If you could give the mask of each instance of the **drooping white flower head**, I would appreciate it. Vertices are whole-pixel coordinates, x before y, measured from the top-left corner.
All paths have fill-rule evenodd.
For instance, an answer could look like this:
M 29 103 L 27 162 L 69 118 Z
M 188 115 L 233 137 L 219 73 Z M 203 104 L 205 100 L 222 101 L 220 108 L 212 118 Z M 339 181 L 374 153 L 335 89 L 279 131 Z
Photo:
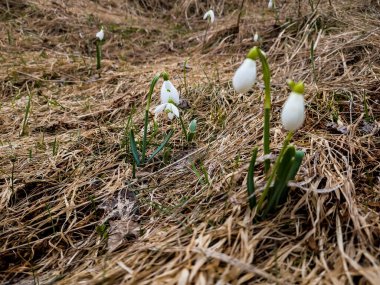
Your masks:
M 156 117 L 157 117 L 159 113 L 163 112 L 164 110 L 167 114 L 169 119 L 172 120 L 174 117 L 175 116 L 179 118 L 179 110 L 174 104 L 170 103 L 163 103 L 156 107 L 155 112 L 154 110 L 155 116 Z
M 179 103 L 179 93 L 172 83 L 171 83 L 167 74 L 168 73 L 164 73 L 164 81 L 161 88 L 160 98 L 162 103 L 158 106 L 157 106 L 154 112 L 157 118 L 158 114 L 164 111 L 166 112 L 170 120 L 174 118 L 174 116 L 179 117 L 179 110 L 176 105 L 180 104 Z
M 104 39 L 104 30 L 103 26 L 102 26 L 100 31 L 96 33 L 96 38 L 101 41 Z
M 234 88 L 236 92 L 241 93 L 247 92 L 250 88 L 251 89 L 254 84 L 256 80 L 256 64 L 255 60 L 258 59 L 259 55 L 259 50 L 257 47 L 253 47 L 249 52 L 246 59 L 244 61 L 236 71 L 233 77 L 232 82 Z
M 234 88 L 236 92 L 240 93 L 244 93 L 250 90 L 254 84 L 256 80 L 256 62 L 250 58 L 246 58 L 244 61 L 236 71 L 233 77 L 232 83 Z
M 268 9 L 272 9 L 274 5 L 273 4 L 273 0 L 269 0 L 268 7 Z
M 287 130 L 293 132 L 299 129 L 303 124 L 305 118 L 305 114 L 304 95 L 303 97 L 304 89 L 304 85 L 301 81 L 296 84 L 292 81 L 289 81 L 289 86 L 291 87 L 292 91 L 284 104 L 281 115 L 281 119 L 283 127 Z
M 208 19 L 210 23 L 213 23 L 215 20 L 215 15 L 213 10 L 208 10 L 210 11 L 207 11 L 204 15 L 203 19 L 205 20 Z

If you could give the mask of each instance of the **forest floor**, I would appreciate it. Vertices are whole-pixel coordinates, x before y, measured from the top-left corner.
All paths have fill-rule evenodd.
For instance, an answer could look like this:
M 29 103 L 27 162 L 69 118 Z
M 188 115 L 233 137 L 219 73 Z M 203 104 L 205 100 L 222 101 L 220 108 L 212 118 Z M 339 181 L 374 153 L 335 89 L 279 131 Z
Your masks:
M 277 1 L 275 10 L 268 10 L 267 1 L 245 1 L 238 26 L 241 1 L 193 0 L 168 1 L 160 0 L 75 0 L 5 0 L 0 2 L 0 282 L 4 284 L 380 284 L 380 94 L 380 3 L 374 0 L 330 1 Z M 260 151 L 255 176 L 258 197 L 264 186 L 262 142 L 264 84 L 258 62 L 258 81 L 248 94 L 236 94 L 230 82 L 234 72 L 253 45 L 259 45 L 266 53 L 270 65 L 272 97 L 271 148 L 275 158 L 286 135 L 279 120 L 281 108 L 289 93 L 286 83 L 287 78 L 305 81 L 306 122 L 291 141 L 306 154 L 285 204 L 270 218 L 257 222 L 247 203 L 247 172 L 252 150 L 257 145 Z M 137 168 L 133 178 L 132 157 L 129 152 L 128 119 L 131 114 L 137 140 L 141 139 L 146 101 L 150 83 L 155 74 L 166 70 L 181 94 L 181 115 L 186 125 L 193 119 L 197 119 L 197 133 L 191 144 L 184 139 L 179 122 L 159 116 L 157 142 L 170 128 L 176 131 L 161 153 L 149 163 Z M 103 24 L 105 31 L 102 67 L 97 71 L 95 55 L 95 34 Z M 205 37 L 207 25 L 202 16 L 212 6 L 217 17 Z M 159 103 L 160 80 L 152 97 L 152 109 Z M 261 36 L 258 43 L 252 39 L 256 31 Z

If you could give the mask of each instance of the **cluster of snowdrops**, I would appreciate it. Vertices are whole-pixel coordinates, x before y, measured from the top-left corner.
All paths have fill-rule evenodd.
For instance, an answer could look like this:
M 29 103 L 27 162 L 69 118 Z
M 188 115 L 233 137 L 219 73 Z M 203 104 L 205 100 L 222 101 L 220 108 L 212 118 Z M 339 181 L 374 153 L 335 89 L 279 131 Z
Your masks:
M 263 151 L 265 157 L 263 170 L 266 178 L 266 182 L 259 197 L 258 201 L 256 200 L 254 176 L 256 166 L 256 159 L 259 147 L 254 147 L 251 158 L 248 171 L 247 184 L 248 203 L 251 209 L 255 210 L 256 218 L 264 218 L 273 213 L 286 201 L 289 190 L 288 182 L 294 179 L 301 165 L 304 153 L 289 143 L 295 131 L 299 129 L 303 124 L 305 117 L 304 96 L 304 85 L 302 81 L 296 82 L 288 80 L 291 92 L 284 104 L 281 115 L 281 121 L 283 126 L 288 132 L 275 162 L 270 160 L 270 115 L 271 109 L 270 70 L 265 53 L 259 47 L 253 47 L 248 53 L 245 59 L 236 71 L 232 79 L 233 88 L 238 93 L 248 92 L 253 86 L 257 78 L 256 62 L 261 61 L 265 89 L 264 106 Z M 163 79 L 160 95 L 161 104 L 154 108 L 154 121 L 160 113 L 165 113 L 171 121 L 176 117 L 180 122 L 182 131 L 187 141 L 191 141 L 195 135 L 197 124 L 195 118 L 186 126 L 182 119 L 179 106 L 180 102 L 180 95 L 178 91 L 169 79 L 169 75 L 165 71 L 156 75 L 152 81 L 148 92 L 143 133 L 141 140 L 137 142 L 132 127 L 129 131 L 129 149 L 133 159 L 133 169 L 148 163 L 167 145 L 174 131 L 170 130 L 165 136 L 161 144 L 148 154 L 147 149 L 150 143 L 150 139 L 148 139 L 151 102 L 155 86 L 159 80 Z M 103 27 L 96 35 L 97 39 L 97 65 L 100 69 L 100 43 L 104 37 Z M 214 13 L 210 10 L 204 16 L 210 23 L 214 22 Z

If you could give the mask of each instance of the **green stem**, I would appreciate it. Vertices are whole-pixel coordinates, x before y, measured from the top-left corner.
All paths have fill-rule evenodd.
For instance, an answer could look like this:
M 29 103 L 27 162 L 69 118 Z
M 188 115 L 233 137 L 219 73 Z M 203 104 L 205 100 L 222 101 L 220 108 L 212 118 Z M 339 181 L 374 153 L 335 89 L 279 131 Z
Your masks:
M 183 121 L 181 115 L 179 118 L 181 126 L 182 131 L 186 139 L 187 141 L 188 139 L 188 135 L 186 129 L 186 128 Z
M 258 54 L 262 65 L 265 90 L 264 107 L 264 134 L 263 138 L 264 150 L 264 155 L 270 154 L 270 118 L 271 102 L 271 98 L 270 81 L 271 77 L 270 72 L 269 65 L 266 58 L 259 48 L 259 52 Z M 268 172 L 270 168 L 270 158 L 266 159 L 264 163 L 265 169 L 265 173 L 269 173 Z
M 267 195 L 278 168 L 281 160 L 286 149 L 293 135 L 293 132 L 288 132 L 288 133 L 284 141 L 283 146 L 278 157 L 274 166 L 271 174 L 267 181 L 266 185 L 262 194 L 259 200 L 258 205 L 258 212 L 260 212 L 261 211 L 262 205 Z
M 100 69 L 101 67 L 101 42 L 102 41 L 98 40 L 96 42 L 96 49 L 97 65 L 97 69 Z
M 144 131 L 142 145 L 142 149 L 141 154 L 142 156 L 141 161 L 142 165 L 145 161 L 146 154 L 147 140 L 147 131 L 149 120 L 149 110 L 151 102 L 152 95 L 154 91 L 154 88 L 161 76 L 162 77 L 166 77 L 167 79 L 167 75 L 164 71 L 163 73 L 159 73 L 155 75 L 151 82 L 149 91 L 147 101 L 145 112 L 144 127 Z

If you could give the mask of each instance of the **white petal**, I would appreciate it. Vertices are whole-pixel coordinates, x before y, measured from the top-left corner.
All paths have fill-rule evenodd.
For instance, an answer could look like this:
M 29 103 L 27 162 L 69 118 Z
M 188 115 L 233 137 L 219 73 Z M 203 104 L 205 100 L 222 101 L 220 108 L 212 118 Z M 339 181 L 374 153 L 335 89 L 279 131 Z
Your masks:
M 234 88 L 238 93 L 242 93 L 246 92 L 251 89 L 256 80 L 256 63 L 253 59 L 246 58 L 242 64 L 236 71 L 233 77 L 232 83 Z
M 167 88 L 166 85 L 167 80 L 166 82 L 165 80 L 163 84 L 162 84 L 160 96 L 161 102 L 163 104 L 168 102 L 169 101 L 169 97 L 170 93 Z
M 166 111 L 167 109 L 170 113 L 167 115 L 171 114 L 173 114 L 177 117 L 179 117 L 179 110 L 174 104 L 168 103 L 166 107 Z M 170 116 L 169 117 L 170 119 Z
M 256 32 L 253 39 L 255 43 L 256 42 L 257 42 L 259 38 L 258 34 Z
M 304 122 L 305 116 L 304 112 L 305 110 L 304 102 L 304 98 L 302 94 L 294 93 L 296 92 L 291 92 L 290 96 L 289 96 L 284 104 L 281 115 L 281 119 L 283 127 L 287 130 L 290 131 L 294 131 L 300 128 Z
M 103 40 L 104 36 L 104 31 L 102 28 L 100 31 L 96 33 L 96 38 L 100 39 L 98 40 Z
M 169 92 L 169 99 L 171 99 L 173 100 L 175 104 L 179 104 L 179 93 L 172 83 L 169 80 L 164 82 L 165 83 L 165 87 L 167 90 L 171 90 Z
M 170 112 L 169 114 L 168 112 L 168 117 L 171 121 L 174 117 L 174 114 Z
M 164 104 L 159 105 L 155 108 L 154 112 L 156 117 L 159 113 L 160 113 L 165 110 L 167 104 L 165 102 Z
M 207 11 L 204 15 L 203 19 L 205 19 L 209 18 L 209 19 L 212 24 L 215 20 L 215 15 L 213 10 L 208 10 L 210 11 Z
M 274 1 L 270 0 L 268 4 L 268 9 L 272 9 L 273 7 L 273 2 Z

